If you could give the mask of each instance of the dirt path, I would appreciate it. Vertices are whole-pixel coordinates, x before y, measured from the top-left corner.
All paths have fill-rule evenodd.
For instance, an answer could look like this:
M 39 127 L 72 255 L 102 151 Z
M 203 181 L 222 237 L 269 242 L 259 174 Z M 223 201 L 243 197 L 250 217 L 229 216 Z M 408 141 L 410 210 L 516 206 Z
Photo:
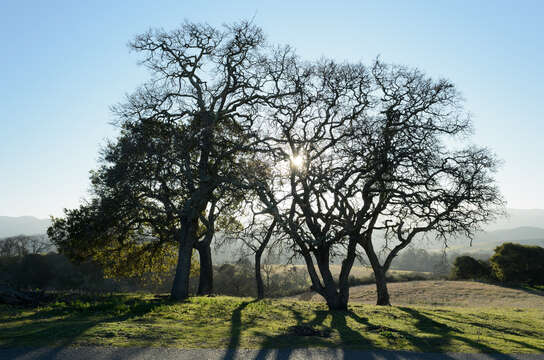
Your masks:
M 334 349 L 282 349 L 242 350 L 232 351 L 221 349 L 185 349 L 163 348 L 123 348 L 101 347 L 68 347 L 64 348 L 12 349 L 0 349 L 0 359 L 32 360 L 36 359 L 45 360 L 62 360 L 66 359 L 95 360 L 129 359 L 134 360 L 148 360 L 152 359 L 167 360 L 190 360 L 194 359 L 203 360 L 232 360 L 236 359 L 245 360 L 255 359 L 262 360 L 268 359 L 283 360 L 302 360 L 310 359 L 314 360 L 339 359 L 408 360 L 440 360 L 444 359 L 461 360 L 544 360 L 544 354 L 522 354 L 518 355 L 498 354 L 471 354 L 449 353 L 436 354 L 389 351 L 369 351 Z

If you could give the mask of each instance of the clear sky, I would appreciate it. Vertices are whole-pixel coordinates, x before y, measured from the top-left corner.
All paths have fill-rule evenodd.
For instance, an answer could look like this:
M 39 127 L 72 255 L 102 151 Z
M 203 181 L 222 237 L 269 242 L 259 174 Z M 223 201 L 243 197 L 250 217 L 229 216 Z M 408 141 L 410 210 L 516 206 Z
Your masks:
M 542 1 L 308 1 L 119 1 L 51 1 L 5 0 L 0 2 L 0 205 L 0 216 L 30 215 L 42 218 L 61 215 L 64 207 L 76 207 L 89 189 L 88 172 L 95 167 L 99 149 L 106 138 L 116 136 L 109 107 L 119 102 L 147 78 L 146 72 L 138 66 L 136 54 L 129 52 L 126 44 L 136 35 L 152 27 L 173 28 L 185 20 L 219 25 L 246 18 L 261 26 L 272 43 L 291 44 L 303 58 L 330 57 L 340 60 L 369 62 L 379 54 L 384 61 L 417 67 L 434 77 L 446 77 L 455 83 L 466 99 L 466 107 L 473 115 L 475 131 L 473 142 L 490 147 L 504 162 L 497 179 L 510 208 L 544 208 L 544 168 L 542 159 L 544 132 L 544 29 Z

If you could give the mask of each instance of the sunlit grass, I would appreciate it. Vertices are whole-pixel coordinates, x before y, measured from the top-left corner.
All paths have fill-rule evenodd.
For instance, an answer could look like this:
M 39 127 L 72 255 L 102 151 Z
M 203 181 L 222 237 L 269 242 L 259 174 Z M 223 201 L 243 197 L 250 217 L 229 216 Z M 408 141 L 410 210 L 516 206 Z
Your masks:
M 197 297 L 183 303 L 177 303 L 144 295 L 116 295 L 95 299 L 81 299 L 68 304 L 61 302 L 35 309 L 23 309 L 6 306 L 0 307 L 0 347 L 29 346 L 86 345 L 138 346 L 161 346 L 187 348 L 251 348 L 300 347 L 314 346 L 422 351 L 500 352 L 519 353 L 544 351 L 544 309 L 489 309 L 414 307 L 378 307 L 370 305 L 352 305 L 349 312 L 329 312 L 324 304 L 312 302 L 269 300 L 257 301 L 247 298 L 215 297 Z M 304 325 L 329 332 L 329 337 L 295 336 L 289 333 L 289 326 Z

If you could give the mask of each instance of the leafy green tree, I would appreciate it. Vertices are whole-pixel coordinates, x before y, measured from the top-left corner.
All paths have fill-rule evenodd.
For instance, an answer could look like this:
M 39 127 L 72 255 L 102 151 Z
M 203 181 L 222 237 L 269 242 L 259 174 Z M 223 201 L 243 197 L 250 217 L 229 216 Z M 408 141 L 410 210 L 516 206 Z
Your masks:
M 266 45 L 262 30 L 247 21 L 217 29 L 208 25 L 187 23 L 174 31 L 152 30 L 135 38 L 129 47 L 142 55 L 142 64 L 151 71 L 151 79 L 129 96 L 125 102 L 114 107 L 121 135 L 104 149 L 101 166 L 92 176 L 97 205 L 80 211 L 98 211 L 98 217 L 89 233 L 94 237 L 100 233 L 100 254 L 106 262 L 121 254 L 121 258 L 134 263 L 146 258 L 156 266 L 174 259 L 177 263 L 171 294 L 174 299 L 186 299 L 189 294 L 189 280 L 193 249 L 197 249 L 201 258 L 200 292 L 211 292 L 212 266 L 210 244 L 216 230 L 214 222 L 221 212 L 225 213 L 239 198 L 243 164 L 258 152 L 266 150 L 254 135 L 263 122 L 260 109 L 286 89 L 277 85 L 282 77 L 282 65 L 291 58 L 289 49 L 274 49 Z M 145 263 L 132 264 L 126 269 L 138 269 Z M 149 253 L 154 256 L 134 256 Z M 175 245 L 178 254 L 172 253 Z
M 512 243 L 504 243 L 496 248 L 494 254 L 490 259 L 490 261 L 494 276 L 499 280 L 505 282 L 527 283 L 533 285 L 539 285 L 544 284 L 544 248 L 537 246 L 528 246 Z
M 166 229 L 155 233 L 144 221 L 145 217 L 138 218 L 138 207 L 124 207 L 120 199 L 94 198 L 93 200 L 82 205 L 78 209 L 65 210 L 65 216 L 60 218 L 52 218 L 52 225 L 48 230 L 48 235 L 60 252 L 76 263 L 82 264 L 91 260 L 100 264 L 106 278 L 142 278 L 151 274 L 155 281 L 161 280 L 176 265 L 176 244 Z M 198 261 L 193 257 L 191 272 L 193 276 L 198 274 Z M 125 210 L 131 210 L 133 213 L 121 213 Z

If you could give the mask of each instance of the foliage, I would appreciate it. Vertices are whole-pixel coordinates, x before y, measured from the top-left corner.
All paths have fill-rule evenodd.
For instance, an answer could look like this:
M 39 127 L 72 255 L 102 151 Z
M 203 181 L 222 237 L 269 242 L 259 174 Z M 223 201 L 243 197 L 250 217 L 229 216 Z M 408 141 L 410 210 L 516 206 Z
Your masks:
M 105 274 L 103 268 L 98 262 L 89 260 L 75 263 L 62 254 L 50 253 L 46 255 L 31 254 L 20 257 L 0 257 L 0 284 L 5 284 L 16 289 L 35 289 L 57 291 L 68 290 L 102 292 L 121 291 L 165 291 L 171 283 L 173 268 L 158 273 L 148 272 L 141 273 L 136 276 L 117 276 L 113 278 Z M 198 262 L 194 253 L 193 278 L 198 276 Z
M 375 61 L 369 66 L 359 63 L 337 63 L 331 60 L 301 62 L 290 48 L 269 47 L 260 28 L 246 21 L 217 28 L 204 24 L 186 23 L 174 31 L 151 30 L 136 37 L 129 46 L 141 56 L 141 62 L 151 73 L 150 79 L 114 108 L 120 135 L 103 149 L 99 168 L 92 173 L 93 198 L 79 209 L 67 210 L 65 219 L 55 219 L 49 234 L 62 251 L 72 258 L 91 258 L 103 265 L 107 275 L 135 276 L 139 273 L 162 273 L 177 263 L 171 294 L 177 300 L 188 298 L 193 248 L 198 250 L 200 258 L 199 293 L 211 293 L 213 277 L 210 245 L 219 226 L 230 232 L 245 228 L 244 217 L 231 222 L 245 197 L 261 201 L 251 211 L 267 220 L 268 236 L 259 230 L 251 232 L 246 245 L 255 250 L 255 272 L 259 275 L 260 259 L 274 231 L 282 232 L 282 245 L 304 259 L 313 290 L 325 297 L 330 309 L 348 309 L 350 269 L 363 250 L 374 270 L 380 305 L 389 305 L 385 275 L 395 257 L 417 237 L 432 231 L 441 241 L 455 233 L 470 236 L 500 211 L 503 202 L 493 178 L 498 159 L 487 149 L 466 143 L 448 147 L 449 139 L 457 140 L 471 132 L 471 121 L 456 86 L 446 79 L 431 79 L 421 71 Z M 377 232 L 385 233 L 384 257 L 380 260 L 374 239 Z M 343 268 L 335 279 L 330 264 L 338 260 Z M 263 294 L 261 280 L 258 294 Z
M 453 279 L 489 279 L 491 276 L 491 267 L 489 263 L 485 261 L 475 259 L 470 256 L 466 255 L 464 256 L 460 256 L 455 259 L 452 269 L 452 273 L 451 275 Z
M 65 210 L 65 217 L 59 218 L 52 218 L 52 224 L 48 231 L 48 236 L 62 254 L 66 255 L 70 260 L 79 263 L 87 261 L 93 261 L 101 265 L 105 276 L 111 278 L 142 277 L 146 274 L 157 274 L 155 281 L 160 281 L 164 273 L 170 272 L 176 262 L 177 255 L 175 242 L 161 233 L 149 233 L 147 228 L 142 226 L 135 227 L 131 219 L 131 214 L 122 213 L 120 203 L 109 199 L 95 199 L 75 209 Z M 193 275 L 197 267 L 196 260 L 193 256 Z M 139 212 L 137 207 L 131 209 L 132 214 Z
M 504 282 L 527 283 L 531 285 L 540 285 L 544 284 L 544 248 L 537 246 L 528 246 L 511 243 L 504 243 L 496 248 L 494 254 L 490 259 L 492 270 L 495 277 L 499 280 Z
M 271 348 L 298 348 L 317 347 L 401 350 L 427 352 L 464 352 L 541 353 L 544 349 L 544 314 L 542 309 L 441 308 L 423 307 L 378 307 L 370 305 L 351 305 L 348 312 L 328 311 L 325 305 L 317 303 L 270 300 L 254 301 L 250 299 L 222 297 L 195 297 L 185 302 L 177 303 L 144 295 L 128 295 L 119 295 L 65 299 L 34 309 L 28 309 L 0 306 L 0 347 L 87 345 L 110 346 L 204 348 L 259 348 L 265 356 Z M 328 333 L 329 337 L 313 336 L 293 336 L 289 329 L 294 326 L 306 326 L 320 333 Z
M 171 31 L 151 30 L 138 36 L 130 43 L 130 48 L 141 55 L 141 64 L 151 72 L 149 80 L 127 97 L 126 101 L 113 107 L 120 130 L 118 138 L 108 144 L 103 150 L 99 168 L 92 173 L 93 197 L 90 204 L 66 212 L 66 226 L 57 218 L 51 232 L 57 243 L 66 243 L 62 251 L 77 249 L 78 255 L 108 264 L 113 274 L 131 275 L 135 272 L 169 268 L 172 261 L 177 261 L 172 290 L 172 297 L 182 299 L 188 297 L 192 250 L 198 249 L 201 261 L 201 283 L 211 291 L 212 279 L 208 277 L 212 271 L 210 246 L 216 227 L 226 223 L 219 221 L 220 216 L 230 216 L 229 211 L 240 199 L 242 169 L 255 152 L 265 151 L 253 135 L 262 124 L 260 109 L 271 99 L 282 95 L 281 91 L 292 91 L 277 85 L 284 61 L 292 56 L 289 49 L 273 49 L 266 44 L 261 29 L 246 21 L 216 28 L 206 24 L 186 23 Z M 127 266 L 119 267 L 115 259 L 122 259 Z M 96 220 L 87 225 L 88 214 Z M 76 228 L 72 228 L 71 219 L 76 219 Z

